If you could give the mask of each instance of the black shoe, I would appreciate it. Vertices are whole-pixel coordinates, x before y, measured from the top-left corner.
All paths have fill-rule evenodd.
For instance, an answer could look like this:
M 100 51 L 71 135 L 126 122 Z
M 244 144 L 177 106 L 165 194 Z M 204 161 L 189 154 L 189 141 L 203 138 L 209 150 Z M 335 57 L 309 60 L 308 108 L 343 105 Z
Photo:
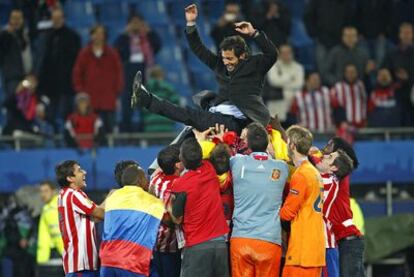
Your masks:
M 151 102 L 152 94 L 146 90 L 146 89 L 142 84 L 142 75 L 141 71 L 138 71 L 135 76 L 133 84 L 132 92 L 131 97 L 131 108 L 134 108 L 138 106 L 148 108 Z

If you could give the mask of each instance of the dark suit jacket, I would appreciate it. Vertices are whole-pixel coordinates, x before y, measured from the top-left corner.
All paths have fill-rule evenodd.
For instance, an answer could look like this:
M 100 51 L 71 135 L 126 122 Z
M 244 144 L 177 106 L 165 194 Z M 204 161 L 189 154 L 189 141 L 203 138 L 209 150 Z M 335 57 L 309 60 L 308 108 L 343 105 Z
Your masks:
M 215 103 L 218 104 L 221 102 L 228 101 L 237 106 L 250 120 L 258 122 L 265 126 L 269 123 L 270 117 L 269 111 L 263 102 L 262 93 L 264 82 L 264 78 L 267 72 L 275 62 L 277 58 L 277 49 L 264 33 L 260 32 L 254 39 L 264 54 L 249 55 L 247 59 L 241 60 L 233 72 L 228 73 L 222 61 L 221 57 L 213 53 L 203 45 L 195 27 L 186 27 L 186 33 L 187 39 L 192 50 L 198 57 L 203 62 L 215 72 L 216 78 L 219 84 L 219 93 Z

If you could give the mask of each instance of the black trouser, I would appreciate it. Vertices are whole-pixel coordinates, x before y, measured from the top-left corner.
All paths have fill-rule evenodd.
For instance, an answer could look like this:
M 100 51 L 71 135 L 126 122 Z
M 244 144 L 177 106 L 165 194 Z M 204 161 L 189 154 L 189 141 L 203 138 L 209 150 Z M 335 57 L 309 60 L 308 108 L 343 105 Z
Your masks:
M 228 277 L 229 275 L 228 251 L 226 243 L 224 239 L 219 241 L 214 241 L 212 240 L 189 247 L 185 247 L 183 251 L 183 258 L 181 266 L 181 277 Z
M 172 120 L 191 126 L 200 131 L 204 131 L 210 127 L 213 127 L 216 123 L 220 124 L 224 124 L 226 128 L 230 131 L 235 131 L 239 134 L 241 134 L 242 129 L 250 122 L 247 120 L 238 119 L 230 115 L 226 115 L 219 113 L 213 113 L 196 108 L 186 107 L 182 108 L 168 101 L 159 99 L 153 96 L 150 106 L 148 108 L 149 111 L 166 117 Z
M 340 277 L 361 277 L 365 276 L 364 263 L 363 265 L 364 245 L 364 241 L 362 237 L 353 236 L 340 240 L 338 244 L 339 246 L 340 272 Z

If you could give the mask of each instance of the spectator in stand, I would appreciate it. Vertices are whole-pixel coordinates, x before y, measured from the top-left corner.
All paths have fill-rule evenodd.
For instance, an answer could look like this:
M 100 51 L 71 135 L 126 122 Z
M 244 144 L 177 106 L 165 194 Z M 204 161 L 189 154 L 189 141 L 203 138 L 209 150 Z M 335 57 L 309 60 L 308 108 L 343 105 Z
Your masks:
M 159 35 L 153 30 L 151 30 L 149 26 L 140 15 L 134 14 L 129 18 L 126 31 L 117 38 L 113 46 L 118 50 L 124 67 L 125 81 L 126 85 L 122 94 L 122 120 L 121 129 L 124 131 L 132 131 L 131 121 L 133 110 L 130 109 L 130 101 L 131 97 L 130 92 L 132 90 L 133 78 L 138 70 L 143 72 L 145 77 L 146 69 L 154 65 L 154 60 L 156 53 L 161 49 L 161 41 Z
M 179 229 L 171 220 L 167 212 L 165 212 L 159 228 L 157 240 L 156 248 L 153 254 L 153 258 L 151 266 L 154 271 L 160 276 L 180 277 L 181 252 L 178 246 L 177 237 L 176 233 Z M 149 192 L 162 200 L 166 207 L 170 200 L 173 183 L 180 175 L 184 168 L 183 167 L 179 159 L 180 150 L 178 145 L 169 145 L 158 153 L 157 160 L 161 170 L 157 170 L 151 177 L 149 188 Z
M 268 37 L 276 46 L 287 43 L 287 40 L 290 34 L 291 22 L 291 16 L 289 11 L 280 1 L 276 0 L 268 0 L 264 2 L 264 14 L 254 19 L 257 23 L 258 28 L 264 31 Z
M 103 130 L 105 134 L 113 132 L 113 128 L 115 124 L 115 114 L 117 99 L 123 88 L 123 71 L 121 61 L 118 52 L 106 44 L 106 29 L 101 25 L 96 25 L 90 29 L 91 43 L 86 47 L 82 49 L 77 58 L 73 71 L 73 82 L 76 93 L 87 93 L 90 97 L 92 110 L 100 116 L 103 122 Z
M 44 146 L 49 147 L 53 147 L 54 145 L 53 137 L 54 133 L 54 129 L 52 125 L 47 119 L 46 104 L 45 104 L 41 102 L 37 104 L 36 109 L 36 114 L 32 127 L 34 133 L 43 137 L 44 141 Z
M 52 11 L 52 28 L 45 33 L 42 39 L 44 40 L 42 49 L 39 49 L 40 53 L 40 62 L 38 75 L 39 77 L 39 85 L 40 91 L 50 99 L 50 114 L 54 120 L 58 119 L 65 120 L 71 111 L 71 105 L 68 104 L 74 102 L 74 92 L 72 84 L 72 70 L 81 45 L 80 37 L 76 32 L 66 26 L 64 14 L 62 9 L 57 8 Z
M 309 0 L 305 6 L 304 17 L 304 22 L 309 35 L 316 40 L 316 62 L 317 68 L 321 73 L 325 71 L 325 67 L 326 59 L 331 49 L 335 46 L 340 43 L 341 34 L 343 27 L 350 23 L 352 19 L 352 1 L 342 0 Z
M 50 181 L 44 181 L 40 183 L 40 195 L 44 204 L 39 222 L 37 246 L 37 263 L 42 264 L 47 263 L 50 259 L 59 258 L 63 253 L 64 248 L 62 239 L 59 228 L 58 207 L 58 197 L 55 184 Z
M 401 124 L 404 126 L 413 126 L 414 122 L 414 107 L 410 100 L 410 95 L 411 89 L 414 83 L 414 46 L 413 42 L 414 32 L 413 25 L 409 23 L 402 23 L 400 27 L 399 34 L 400 43 L 396 49 L 388 54 L 384 63 L 384 67 L 388 68 L 393 75 L 395 80 L 401 84 L 401 85 L 396 94 L 398 103 L 400 107 Z
M 102 122 L 98 115 L 91 110 L 89 96 L 84 93 L 79 93 L 76 97 L 76 108 L 75 112 L 69 115 L 65 125 L 64 137 L 67 145 L 71 147 L 77 147 L 80 149 L 89 149 L 98 145 L 102 143 L 104 138 L 102 132 Z
M 334 47 L 330 52 L 327 58 L 326 63 L 325 71 L 320 71 L 324 82 L 330 86 L 342 80 L 345 66 L 349 64 L 354 64 L 356 67 L 359 75 L 359 79 L 364 79 L 365 75 L 370 73 L 374 70 L 376 66 L 374 62 L 370 60 L 368 51 L 364 48 L 358 45 L 358 32 L 356 28 L 351 26 L 348 26 L 343 29 L 342 39 L 342 43 Z
M 374 1 L 370 0 L 360 0 L 355 3 L 357 3 L 356 12 L 356 19 L 357 27 L 360 32 L 363 39 L 363 43 L 366 44 L 370 54 L 370 58 L 378 65 L 382 64 L 386 54 L 391 45 L 387 37 L 391 34 L 391 24 L 393 5 L 392 1 L 386 0 L 378 0 Z
M 304 86 L 304 70 L 303 66 L 294 60 L 292 48 L 290 45 L 286 44 L 279 47 L 280 54 L 278 60 L 269 71 L 267 75 L 267 81 L 270 87 L 268 93 L 264 97 L 267 101 L 267 105 L 271 114 L 278 114 L 278 117 L 282 122 L 286 120 L 287 113 L 290 106 L 297 91 L 299 91 Z
M 212 277 L 215 276 L 229 277 L 228 250 L 225 241 L 229 229 L 226 222 L 220 197 L 219 186 L 219 181 L 214 168 L 210 162 L 202 160 L 202 150 L 197 141 L 193 138 L 188 138 L 182 144 L 180 150 L 180 159 L 187 170 L 182 176 L 175 180 L 172 190 L 172 204 L 168 208 L 170 214 L 174 222 L 178 224 L 182 223 L 184 231 L 185 243 L 182 264 L 181 276 L 186 277 L 199 275 Z
M 360 128 L 365 126 L 367 122 L 367 96 L 364 84 L 358 77 L 358 72 L 357 67 L 353 64 L 349 64 L 344 67 L 343 74 L 343 80 L 335 84 L 331 89 L 332 97 L 337 100 L 339 105 L 344 108 L 346 116 L 346 121 L 353 127 Z
M 161 99 L 165 99 L 175 104 L 179 104 L 180 98 L 178 94 L 174 90 L 171 84 L 165 80 L 165 74 L 163 70 L 160 66 L 154 66 L 150 71 L 149 75 L 149 79 L 146 85 L 148 89 Z M 147 111 L 143 111 L 142 116 L 143 130 L 146 132 L 173 132 L 175 129 L 175 122 L 165 117 Z M 128 105 L 126 109 L 130 110 Z
M 19 83 L 14 94 L 11 95 L 5 100 L 4 105 L 7 110 L 7 117 L 5 126 L 2 134 L 12 134 L 16 130 L 27 132 L 33 132 L 32 125 L 35 119 L 36 113 L 36 107 L 38 103 L 38 98 L 36 94 L 37 84 L 37 78 L 33 75 L 28 75 L 24 80 Z
M 289 123 L 297 123 L 309 129 L 309 130 L 323 133 L 332 130 L 333 126 L 332 118 L 333 106 L 333 102 L 328 88 L 324 86 L 321 86 L 320 74 L 316 72 L 310 72 L 306 78 L 305 88 L 301 91 L 297 92 L 293 100 L 289 114 Z
M 23 14 L 21 10 L 11 10 L 9 21 L 5 29 L 0 32 L 0 67 L 2 75 L 4 89 L 6 94 L 6 98 L 14 95 L 18 85 L 25 76 L 32 71 L 32 59 L 30 39 L 29 40 L 28 32 L 25 28 Z
M 234 23 L 242 20 L 243 18 L 239 4 L 235 2 L 228 2 L 225 7 L 224 13 L 220 18 L 216 25 L 212 29 L 210 35 L 213 39 L 216 45 L 216 49 L 220 49 L 220 44 L 224 38 L 231 36 L 238 35 L 240 34 L 235 30 Z
M 377 78 L 377 84 L 374 90 L 371 92 L 368 103 L 368 126 L 373 127 L 396 127 L 400 126 L 400 108 L 398 104 L 396 96 L 398 96 L 396 92 L 401 84 L 397 83 L 394 83 L 391 74 L 389 70 L 385 68 L 378 71 Z

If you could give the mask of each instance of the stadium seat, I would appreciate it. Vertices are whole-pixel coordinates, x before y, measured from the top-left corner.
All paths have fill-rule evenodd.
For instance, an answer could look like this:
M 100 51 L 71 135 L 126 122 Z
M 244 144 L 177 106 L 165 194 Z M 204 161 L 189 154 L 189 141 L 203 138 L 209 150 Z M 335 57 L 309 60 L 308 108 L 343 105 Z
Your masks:
M 168 15 L 166 11 L 166 6 L 164 1 L 160 0 L 139 0 L 141 1 L 137 2 L 136 9 L 137 12 L 144 17 L 147 22 L 152 25 L 155 24 L 160 25 L 165 24 L 165 25 L 169 23 L 169 19 Z
M 90 26 L 95 24 L 95 16 L 93 6 L 90 1 L 65 1 L 64 9 L 68 24 L 69 25 L 76 28 L 78 26 Z
M 207 69 L 202 69 L 200 70 L 191 70 L 191 78 L 194 84 L 196 91 L 208 90 L 217 91 L 218 87 L 218 85 L 213 72 Z
M 109 1 L 107 0 L 106 2 L 99 4 L 95 5 L 96 8 L 99 16 L 99 21 L 103 23 L 108 22 L 125 22 L 129 15 L 129 6 L 128 2 L 120 1 L 115 1 L 113 0 Z
M 293 19 L 292 22 L 291 32 L 290 39 L 291 44 L 295 47 L 299 47 L 308 46 L 312 44 L 313 44 L 313 40 L 309 37 L 305 28 L 303 21 L 299 19 Z
M 7 24 L 11 10 L 12 10 L 12 6 L 11 1 L 9 4 L 8 1 L 1 1 L 0 6 L 0 25 L 2 26 L 6 24 Z
M 221 16 L 224 10 L 225 5 L 225 1 L 219 0 L 206 0 L 204 6 L 204 13 L 208 18 L 210 22 L 216 22 Z
M 293 18 L 300 19 L 302 19 L 304 11 L 305 5 L 305 0 L 293 0 L 295 1 L 289 0 L 283 0 L 282 2 L 284 3 L 289 10 Z

